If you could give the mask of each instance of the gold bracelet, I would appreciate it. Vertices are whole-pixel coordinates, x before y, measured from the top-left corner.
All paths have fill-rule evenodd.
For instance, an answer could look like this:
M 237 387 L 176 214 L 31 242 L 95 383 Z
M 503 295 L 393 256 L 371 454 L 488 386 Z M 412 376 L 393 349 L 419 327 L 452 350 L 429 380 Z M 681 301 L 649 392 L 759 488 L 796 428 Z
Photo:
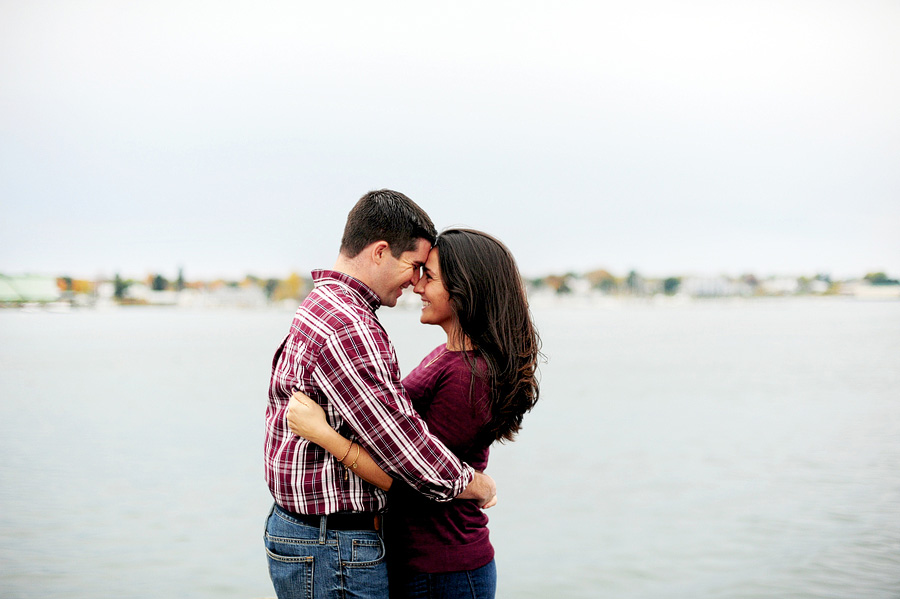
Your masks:
M 358 466 L 357 461 L 360 455 L 361 450 L 361 446 L 357 443 L 357 453 L 353 461 L 350 466 L 354 470 L 358 468 Z
M 342 458 L 338 461 L 343 464 L 344 459 L 348 456 L 351 450 L 353 445 L 353 441 L 351 440 L 350 444 L 346 452 Z

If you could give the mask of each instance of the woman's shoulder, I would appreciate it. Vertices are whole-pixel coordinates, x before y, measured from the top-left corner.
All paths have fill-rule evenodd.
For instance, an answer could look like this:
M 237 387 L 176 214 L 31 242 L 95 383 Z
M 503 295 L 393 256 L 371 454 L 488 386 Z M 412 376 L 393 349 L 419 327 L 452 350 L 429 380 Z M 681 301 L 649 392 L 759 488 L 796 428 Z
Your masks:
M 427 381 L 433 381 L 436 374 L 441 371 L 442 359 L 447 354 L 446 345 L 442 344 L 427 354 L 418 365 L 413 368 L 404 380 L 404 385 L 411 384 L 418 384 Z
M 426 364 L 430 362 L 434 362 L 438 359 L 445 355 L 448 351 L 446 343 L 442 343 L 436 347 L 423 358 L 422 364 Z
M 486 371 L 486 364 L 484 360 L 474 352 L 470 350 L 460 351 L 447 350 L 446 346 L 443 346 L 434 352 L 430 360 L 435 369 L 441 371 L 445 377 L 459 378 L 468 384 L 471 380 L 473 372 L 473 363 L 475 367 L 475 372 L 479 374 L 478 378 L 483 378 Z

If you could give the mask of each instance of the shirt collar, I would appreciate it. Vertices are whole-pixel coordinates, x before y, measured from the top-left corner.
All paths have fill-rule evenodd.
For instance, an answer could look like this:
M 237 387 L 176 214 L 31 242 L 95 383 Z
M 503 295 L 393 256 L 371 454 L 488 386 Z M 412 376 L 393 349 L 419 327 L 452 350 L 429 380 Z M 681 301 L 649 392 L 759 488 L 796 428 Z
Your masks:
M 337 283 L 355 292 L 366 305 L 368 305 L 373 312 L 381 306 L 381 301 L 378 295 L 368 286 L 359 280 L 342 272 L 331 270 L 320 269 L 312 272 L 314 284 L 317 287 L 321 285 L 332 283 Z

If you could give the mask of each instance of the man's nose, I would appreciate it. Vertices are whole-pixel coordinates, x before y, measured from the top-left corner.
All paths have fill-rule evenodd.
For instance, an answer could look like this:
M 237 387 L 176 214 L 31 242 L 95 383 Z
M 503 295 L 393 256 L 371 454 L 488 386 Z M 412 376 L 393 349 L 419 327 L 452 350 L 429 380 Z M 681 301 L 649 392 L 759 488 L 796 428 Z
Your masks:
M 421 277 L 421 269 L 417 267 L 413 269 L 411 277 L 410 282 L 414 287 L 418 285 Z

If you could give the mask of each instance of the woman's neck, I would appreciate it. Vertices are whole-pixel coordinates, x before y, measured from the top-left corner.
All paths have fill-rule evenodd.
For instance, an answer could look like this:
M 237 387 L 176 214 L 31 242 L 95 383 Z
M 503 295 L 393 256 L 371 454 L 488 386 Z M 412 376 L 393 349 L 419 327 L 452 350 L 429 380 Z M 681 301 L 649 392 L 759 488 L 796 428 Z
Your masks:
M 447 335 L 446 347 L 448 351 L 468 351 L 473 349 L 470 339 L 455 328 L 448 327 L 444 327 Z

